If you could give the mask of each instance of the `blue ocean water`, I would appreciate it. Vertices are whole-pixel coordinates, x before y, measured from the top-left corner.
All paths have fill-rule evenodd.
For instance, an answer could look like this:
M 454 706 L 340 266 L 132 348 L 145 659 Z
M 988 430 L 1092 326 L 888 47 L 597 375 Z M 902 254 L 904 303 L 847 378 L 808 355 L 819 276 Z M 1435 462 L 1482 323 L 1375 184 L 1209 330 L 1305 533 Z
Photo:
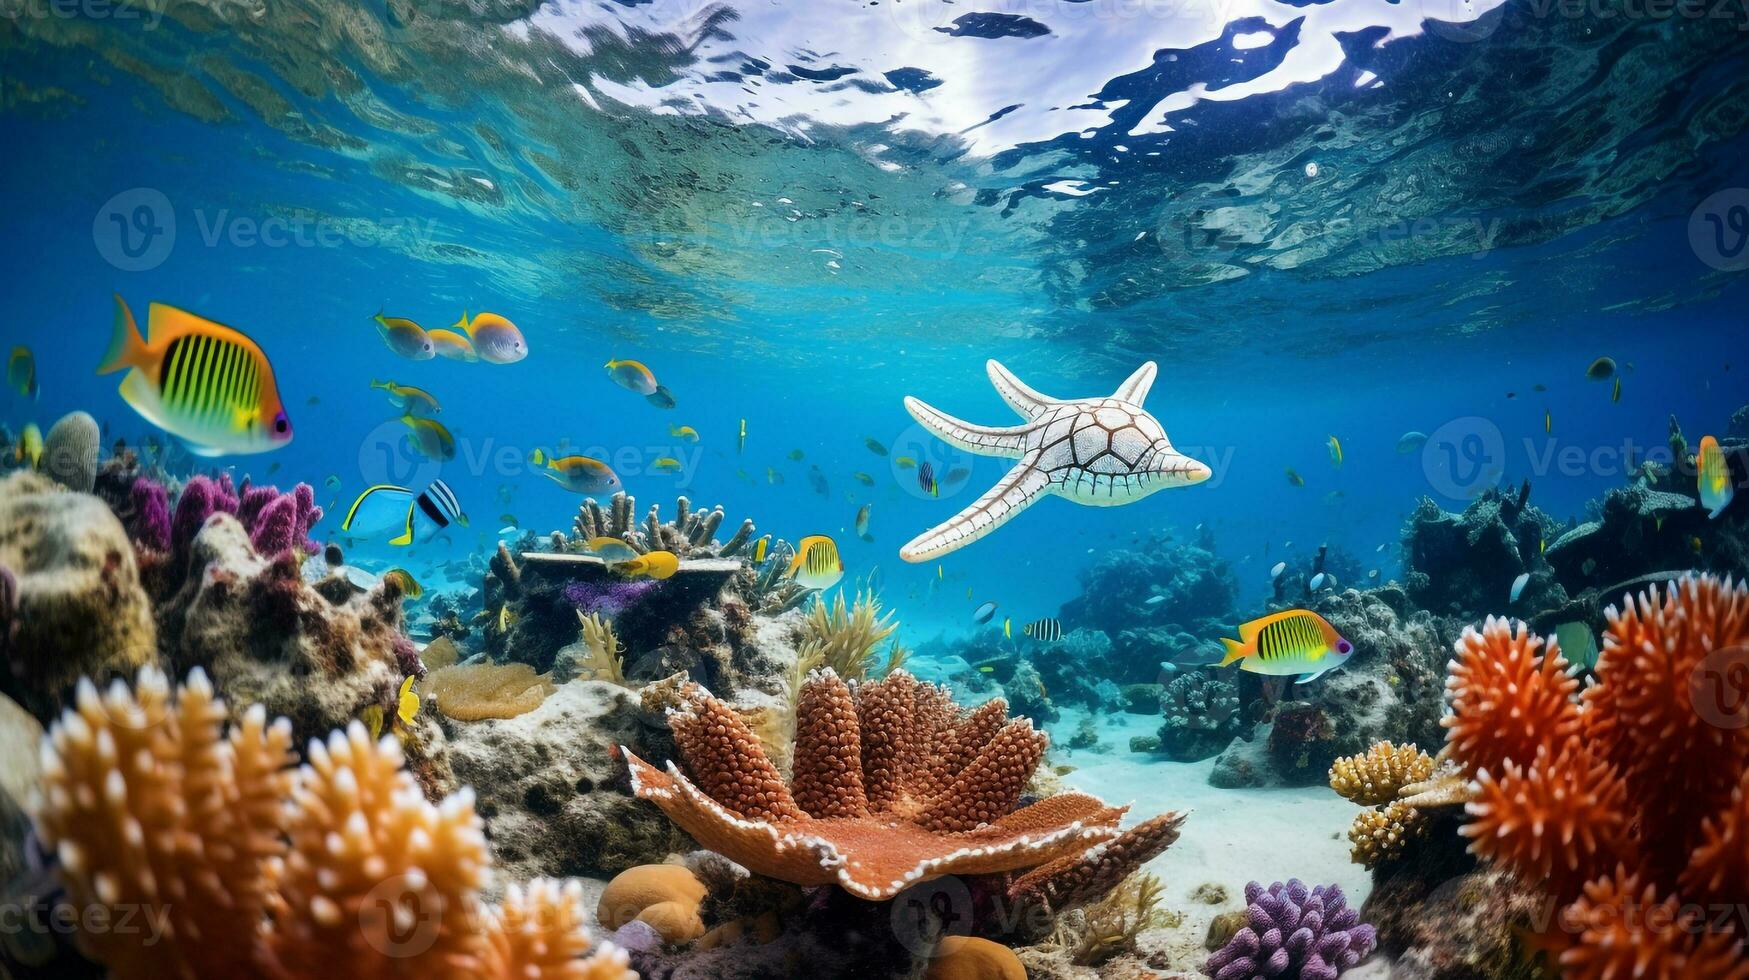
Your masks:
M 84 408 L 133 445 L 151 431 L 94 370 L 109 336 L 113 293 L 137 310 L 159 300 L 244 329 L 271 357 L 297 438 L 277 453 L 216 461 L 260 481 L 316 484 L 331 537 L 349 499 L 369 483 L 444 478 L 460 495 L 471 525 L 407 556 L 366 546 L 364 554 L 421 568 L 488 550 L 507 521 L 536 532 L 568 528 L 580 499 L 529 469 L 529 450 L 566 444 L 611 460 L 642 508 L 683 495 L 789 540 L 824 532 L 840 541 L 850 582 L 873 576 L 911 641 L 971 628 L 971 609 L 990 599 L 1017 623 L 1056 614 L 1082 569 L 1108 550 L 1206 526 L 1242 584 L 1241 608 L 1262 603 L 1272 563 L 1331 544 L 1391 577 L 1401 522 L 1424 494 L 1453 508 L 1484 487 L 1529 481 L 1544 510 L 1571 517 L 1665 443 L 1672 414 L 1695 443 L 1749 400 L 1742 220 L 1749 212 L 1743 25 L 1716 18 L 1568 17 L 1529 3 L 1443 12 L 1384 4 L 1264 5 L 1226 20 L 1165 14 L 1091 22 L 1098 0 L 910 23 L 860 7 L 841 37 L 726 4 L 393 9 L 186 4 L 132 18 L 28 9 L 0 25 L 8 81 L 0 131 L 10 152 L 0 192 L 9 249 L 7 340 L 36 352 L 40 398 L 5 394 L 0 417 L 12 430 Z M 1052 396 L 1105 395 L 1145 359 L 1161 366 L 1148 404 L 1179 448 L 1213 467 L 1214 479 L 1109 510 L 1048 498 L 990 537 L 936 562 L 905 565 L 898 546 L 976 498 L 1009 464 L 956 454 L 918 430 L 900 403 L 909 394 L 976 423 L 1014 422 L 983 376 L 990 357 Z M 533 353 L 514 366 L 403 360 L 382 343 L 369 317 L 380 311 L 446 327 L 466 311 L 494 310 L 520 325 Z M 433 468 L 410 455 L 374 378 L 430 389 L 458 440 L 457 458 Z M 645 361 L 679 403 L 664 411 L 607 380 L 610 357 Z M 904 453 L 967 477 L 934 497 L 893 459 Z M 1605 354 L 1622 365 L 1619 401 L 1584 370 Z M 1396 451 L 1410 429 L 1433 436 L 1424 451 Z M 861 505 L 872 505 L 869 543 L 851 528 Z M 671 424 L 696 428 L 697 446 L 670 437 Z M 678 475 L 650 471 L 666 455 L 683 461 Z

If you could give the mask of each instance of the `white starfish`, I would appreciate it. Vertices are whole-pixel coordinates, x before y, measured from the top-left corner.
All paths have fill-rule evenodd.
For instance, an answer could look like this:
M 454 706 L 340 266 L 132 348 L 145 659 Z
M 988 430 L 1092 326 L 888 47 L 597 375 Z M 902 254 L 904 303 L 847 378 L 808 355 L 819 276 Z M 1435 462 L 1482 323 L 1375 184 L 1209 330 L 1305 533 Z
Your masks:
M 1211 477 L 1209 466 L 1175 451 L 1159 422 L 1141 406 L 1158 371 L 1154 362 L 1146 362 L 1109 397 L 1066 400 L 1052 399 L 1028 387 L 993 358 L 986 365 L 990 380 L 1003 400 L 1027 421 L 1008 427 L 977 426 L 950 416 L 907 395 L 903 404 L 916 421 L 946 442 L 968 452 L 1019 459 L 1019 463 L 992 488 L 950 520 L 919 535 L 899 551 L 907 562 L 921 562 L 951 552 L 994 531 L 1044 494 L 1052 493 L 1085 505 L 1114 506 L 1129 503 L 1165 488 L 1199 483 Z

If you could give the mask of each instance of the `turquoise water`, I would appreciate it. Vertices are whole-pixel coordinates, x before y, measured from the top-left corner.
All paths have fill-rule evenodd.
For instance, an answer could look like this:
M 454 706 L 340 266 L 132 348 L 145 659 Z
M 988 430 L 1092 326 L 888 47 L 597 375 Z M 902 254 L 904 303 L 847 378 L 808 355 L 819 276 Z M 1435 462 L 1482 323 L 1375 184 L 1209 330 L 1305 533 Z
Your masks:
M 1531 480 L 1540 506 L 1563 518 L 1626 477 L 1624 457 L 1662 450 L 1671 413 L 1695 443 L 1749 400 L 1741 342 L 1748 289 L 1728 221 L 1748 206 L 1748 49 L 1728 18 L 1558 17 L 1528 3 L 1443 13 L 1384 4 L 1265 5 L 1226 21 L 1173 12 L 1098 15 L 1098 0 L 1001 9 L 1052 29 L 1041 36 L 978 37 L 926 13 L 853 12 L 838 26 L 723 5 L 403 10 L 273 4 L 254 17 L 231 5 L 180 5 L 160 20 L 26 11 L 2 24 L 7 87 L 0 132 L 11 148 L 0 193 L 10 249 L 7 340 L 36 352 L 41 397 L 3 396 L 0 418 L 13 429 L 85 408 L 132 445 L 150 432 L 95 368 L 109 335 L 112 292 L 137 310 L 159 300 L 240 328 L 267 351 L 298 435 L 284 450 L 216 462 L 268 482 L 317 484 L 329 538 L 351 496 L 371 481 L 443 478 L 457 490 L 472 525 L 412 555 L 415 571 L 489 549 L 507 514 L 526 530 L 567 529 L 580 499 L 528 469 L 533 447 L 602 449 L 644 507 L 683 494 L 786 539 L 833 534 L 854 580 L 873 574 L 913 640 L 970 628 L 970 610 L 990 598 L 1018 623 L 1054 613 L 1099 554 L 1161 531 L 1190 539 L 1205 524 L 1242 582 L 1241 609 L 1261 604 L 1273 562 L 1331 543 L 1390 578 L 1401 521 L 1423 494 L 1453 508 L 1482 486 Z M 918 567 L 900 561 L 898 546 L 968 503 L 1006 471 L 1006 460 L 963 458 L 920 433 L 900 404 L 908 393 L 975 423 L 1015 422 L 983 377 L 992 356 L 1047 395 L 1105 395 L 1145 359 L 1161 365 L 1148 405 L 1179 449 L 1211 465 L 1214 479 L 1109 510 L 1048 498 L 982 542 Z M 514 366 L 403 360 L 383 344 L 369 318 L 379 310 L 447 328 L 464 310 L 501 312 L 522 328 L 533 353 Z M 458 440 L 457 458 L 432 469 L 407 456 L 374 378 L 430 389 Z M 971 475 L 936 498 L 863 443 L 866 438 Z M 679 400 L 666 412 L 608 381 L 608 358 L 643 360 Z M 1624 365 L 1619 402 L 1584 370 L 1602 354 Z M 1481 476 L 1453 477 L 1446 464 L 1472 468 L 1471 435 L 1491 446 Z M 1426 452 L 1395 451 L 1409 429 L 1436 435 Z M 871 543 L 850 527 L 861 504 L 872 504 Z M 664 454 L 683 460 L 679 475 L 648 470 Z M 672 439 L 670 424 L 696 428 L 696 447 Z

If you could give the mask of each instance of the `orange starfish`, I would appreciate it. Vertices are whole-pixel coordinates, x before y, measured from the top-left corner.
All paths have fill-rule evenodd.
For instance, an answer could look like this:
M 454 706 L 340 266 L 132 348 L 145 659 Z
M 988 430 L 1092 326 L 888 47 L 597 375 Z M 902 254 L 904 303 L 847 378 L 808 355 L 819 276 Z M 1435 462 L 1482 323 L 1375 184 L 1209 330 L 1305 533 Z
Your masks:
M 1037 869 L 1015 881 L 1010 894 L 1040 899 L 1059 910 L 1097 897 L 1176 840 L 1183 815 L 1168 813 L 1122 833 L 1117 826 L 1128 807 L 1110 807 L 1091 795 L 1068 792 L 1016 809 L 1024 787 L 1044 753 L 1048 739 L 1024 719 L 1008 720 L 1000 698 L 967 713 L 954 704 L 944 688 L 920 683 L 902 670 L 854 691 L 829 669 L 810 673 L 798 698 L 793 780 L 787 785 L 738 714 L 694 684 L 687 687 L 685 706 L 670 713 L 670 726 L 691 780 L 671 761 L 664 773 L 624 749 L 636 795 L 653 801 L 698 842 L 759 874 L 802 885 L 834 884 L 865 900 L 888 900 L 915 882 L 944 875 L 983 875 Z

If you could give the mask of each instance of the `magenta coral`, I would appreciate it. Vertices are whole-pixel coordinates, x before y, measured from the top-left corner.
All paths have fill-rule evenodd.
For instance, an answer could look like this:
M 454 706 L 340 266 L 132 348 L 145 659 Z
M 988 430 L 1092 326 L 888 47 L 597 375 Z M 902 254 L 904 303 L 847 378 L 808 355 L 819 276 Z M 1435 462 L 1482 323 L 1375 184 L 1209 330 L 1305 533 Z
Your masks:
M 1257 881 L 1247 884 L 1248 924 L 1235 933 L 1229 942 L 1209 958 L 1204 970 L 1218 980 L 1249 980 L 1267 977 L 1285 980 L 1333 980 L 1371 953 L 1377 942 L 1373 926 L 1359 923 L 1357 911 L 1349 907 L 1338 885 L 1308 888 L 1297 879 L 1263 888 Z
M 172 519 L 171 537 L 179 565 L 185 565 L 191 543 L 211 515 L 219 511 L 235 513 L 239 502 L 232 490 L 229 478 L 223 477 L 217 481 L 203 475 L 195 475 L 183 488 Z
M 141 545 L 155 551 L 164 552 L 169 550 L 172 539 L 172 523 L 167 491 L 161 484 L 146 477 L 137 477 L 131 487 L 130 496 L 134 514 L 130 529 L 132 538 Z
M 584 613 L 598 613 L 610 618 L 614 617 L 639 601 L 650 592 L 659 587 L 659 582 L 642 579 L 622 582 L 597 582 L 573 581 L 565 586 L 564 595 L 567 601 Z

